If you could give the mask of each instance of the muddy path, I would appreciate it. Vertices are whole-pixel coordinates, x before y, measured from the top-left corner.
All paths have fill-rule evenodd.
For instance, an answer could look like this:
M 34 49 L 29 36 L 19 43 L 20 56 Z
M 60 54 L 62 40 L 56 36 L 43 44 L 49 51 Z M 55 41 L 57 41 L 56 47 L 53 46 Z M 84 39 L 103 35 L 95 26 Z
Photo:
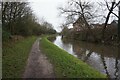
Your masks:
M 33 45 L 30 53 L 28 58 L 27 65 L 25 69 L 25 71 L 23 75 L 23 78 L 54 78 L 55 77 L 52 64 L 48 61 L 46 56 L 42 53 L 41 52 L 39 46 L 39 39 L 37 39 Z

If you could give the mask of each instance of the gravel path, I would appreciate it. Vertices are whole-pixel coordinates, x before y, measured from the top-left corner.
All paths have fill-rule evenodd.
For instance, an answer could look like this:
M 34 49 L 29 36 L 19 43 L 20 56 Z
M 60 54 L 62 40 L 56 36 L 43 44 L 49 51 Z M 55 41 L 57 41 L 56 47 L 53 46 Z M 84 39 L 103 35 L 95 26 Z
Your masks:
M 27 65 L 25 71 L 23 75 L 23 78 L 54 78 L 53 66 L 52 65 L 47 59 L 47 57 L 43 54 L 41 52 L 39 46 L 39 39 L 37 39 L 33 45 L 29 56 L 28 58 Z

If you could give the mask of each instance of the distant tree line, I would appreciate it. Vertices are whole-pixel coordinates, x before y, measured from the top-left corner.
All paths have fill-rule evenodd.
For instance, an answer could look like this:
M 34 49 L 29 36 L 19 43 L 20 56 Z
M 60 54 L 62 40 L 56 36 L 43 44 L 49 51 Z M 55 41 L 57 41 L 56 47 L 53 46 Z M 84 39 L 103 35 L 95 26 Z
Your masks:
M 28 2 L 3 2 L 1 3 L 2 9 L 2 21 L 3 35 L 3 39 L 7 39 L 8 38 L 12 35 L 16 35 L 27 36 L 34 35 L 49 34 L 53 34 L 57 32 L 53 29 L 53 27 L 50 23 L 46 22 L 45 22 L 42 24 L 41 24 L 38 22 L 37 21 L 34 15 L 35 14 L 33 14 Z

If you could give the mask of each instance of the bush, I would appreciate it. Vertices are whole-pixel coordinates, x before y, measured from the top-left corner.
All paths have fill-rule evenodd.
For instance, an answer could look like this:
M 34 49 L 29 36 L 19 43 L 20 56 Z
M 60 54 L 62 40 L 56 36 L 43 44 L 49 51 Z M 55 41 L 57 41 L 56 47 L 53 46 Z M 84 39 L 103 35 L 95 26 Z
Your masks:
M 9 39 L 11 35 L 10 33 L 4 30 L 2 32 L 2 40 L 5 41 L 9 40 Z

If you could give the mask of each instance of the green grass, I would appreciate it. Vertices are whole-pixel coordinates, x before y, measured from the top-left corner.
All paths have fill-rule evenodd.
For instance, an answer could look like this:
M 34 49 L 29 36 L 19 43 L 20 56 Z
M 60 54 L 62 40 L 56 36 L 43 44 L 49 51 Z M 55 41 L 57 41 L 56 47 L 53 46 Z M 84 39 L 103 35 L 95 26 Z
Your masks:
M 85 63 L 71 55 L 65 51 L 61 49 L 48 40 L 47 37 L 43 37 L 40 42 L 41 49 L 44 54 L 45 52 L 45 54 L 48 58 L 52 64 L 53 64 L 56 77 L 60 77 L 64 78 L 62 77 L 71 78 L 106 78 L 106 75 L 101 74 L 101 73 L 89 66 Z
M 2 64 L 3 62 L 2 66 L 3 65 L 2 67 L 3 69 L 2 68 L 3 72 L 2 70 L 3 75 L 2 73 L 3 78 L 21 78 L 23 74 L 26 64 L 29 53 L 31 49 L 33 43 L 36 39 L 36 37 L 32 36 L 33 37 L 29 37 L 19 41 L 15 43 L 7 42 L 7 45 L 3 45 L 3 60 Z

